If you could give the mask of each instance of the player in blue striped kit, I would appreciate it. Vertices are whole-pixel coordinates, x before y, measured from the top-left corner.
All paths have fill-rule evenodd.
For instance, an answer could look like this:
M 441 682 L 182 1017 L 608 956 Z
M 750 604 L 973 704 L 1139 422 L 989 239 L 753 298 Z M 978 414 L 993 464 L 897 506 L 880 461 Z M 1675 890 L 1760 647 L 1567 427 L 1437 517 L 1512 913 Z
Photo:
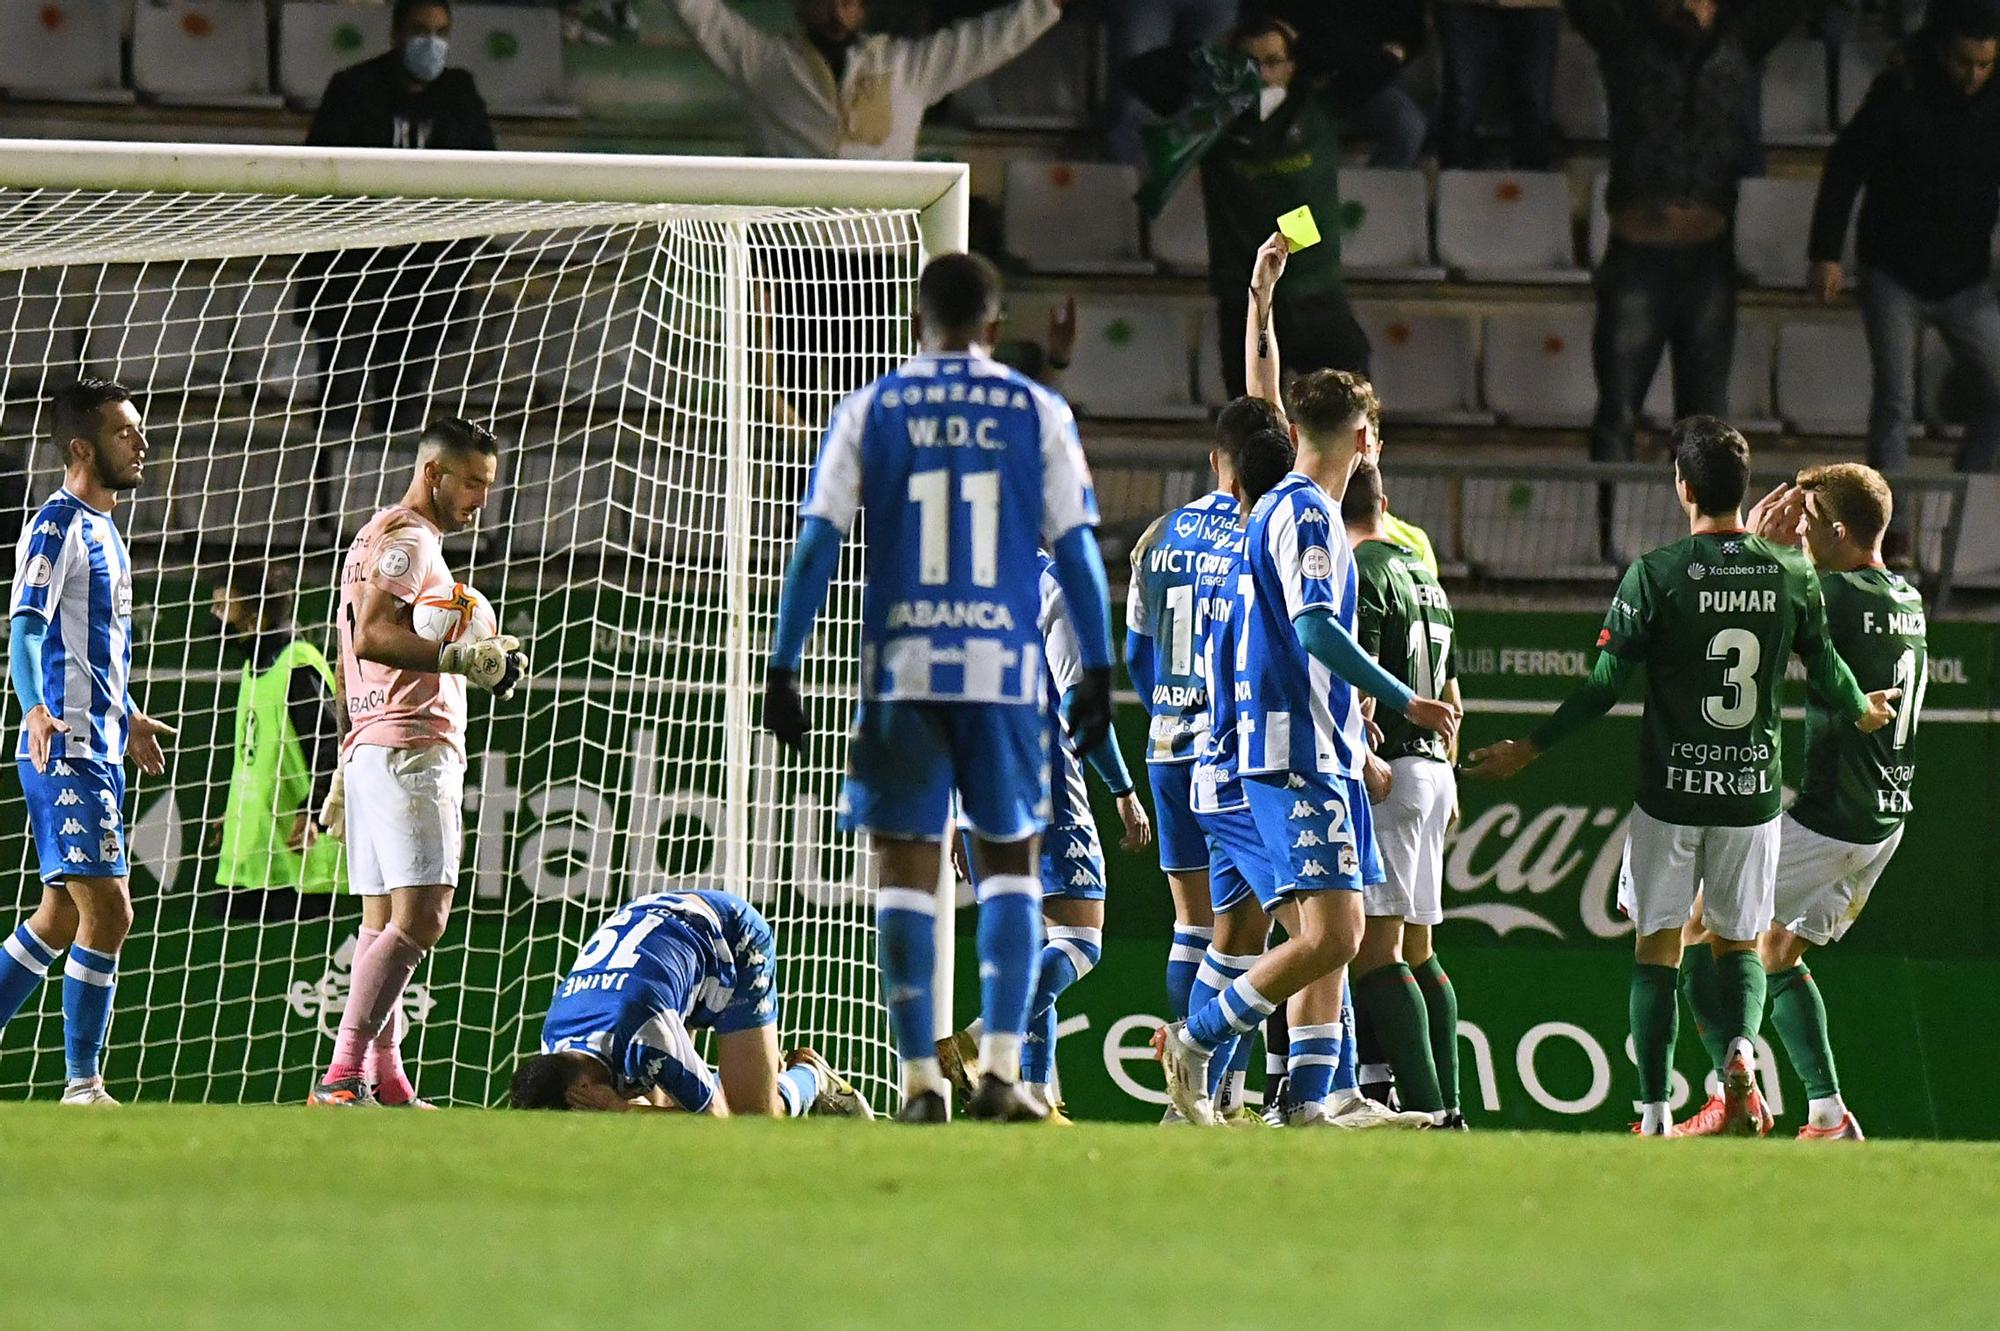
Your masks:
M 979 881 L 983 1074 L 967 1113 L 996 1121 L 1040 1120 L 1047 1109 L 1020 1086 L 1021 1051 L 1042 943 L 1039 837 L 1051 814 L 1037 570 L 1041 546 L 1051 550 L 1085 667 L 1067 718 L 1078 748 L 1087 752 L 1101 744 L 1110 723 L 1109 606 L 1101 558 L 1095 543 L 1096 504 L 1071 412 L 1059 396 L 992 360 L 988 351 L 999 331 L 999 283 L 991 265 L 971 255 L 934 258 L 920 277 L 916 325 L 921 354 L 842 402 L 828 426 L 805 503 L 767 670 L 764 724 L 782 743 L 801 752 L 810 727 L 796 673 L 851 524 L 865 510 L 867 535 L 859 701 L 843 798 L 845 824 L 873 834 L 879 871 L 878 920 L 884 988 L 903 1071 L 903 1122 L 944 1122 L 946 1084 L 933 1043 L 936 890 L 954 798 L 972 828 Z
M 1213 940 L 1214 924 L 1209 898 L 1209 847 L 1190 807 L 1191 775 L 1207 725 L 1208 689 L 1202 666 L 1206 638 L 1204 618 L 1197 606 L 1196 579 L 1201 570 L 1241 540 L 1241 508 L 1230 492 L 1233 456 L 1249 433 L 1265 428 L 1285 429 L 1281 411 L 1259 398 L 1241 398 L 1224 407 L 1216 422 L 1216 445 L 1209 454 L 1218 488 L 1159 517 L 1132 548 L 1124 653 L 1128 671 L 1149 715 L 1147 767 L 1158 828 L 1161 862 L 1174 905 L 1175 925 L 1166 978 L 1170 1011 L 1177 1020 L 1186 1017 L 1191 987 Z
M 1242 635 L 1234 671 L 1238 765 L 1249 810 L 1284 887 L 1273 912 L 1289 935 L 1184 1021 L 1164 1028 L 1157 1039 L 1172 1105 L 1195 1124 L 1214 1122 L 1208 1063 L 1217 1048 L 1261 1023 L 1279 1003 L 1291 999 L 1293 1058 L 1290 1089 L 1302 1122 L 1324 1121 L 1340 1039 L 1344 973 L 1359 944 L 1363 920 L 1360 892 L 1367 875 L 1381 876 L 1360 775 L 1365 746 L 1359 691 L 1448 738 L 1457 726 L 1457 708 L 1414 695 L 1364 654 L 1353 637 L 1357 584 L 1343 525 L 1337 517 L 1338 495 L 1358 459 L 1357 418 L 1365 422 L 1365 403 L 1352 376 L 1321 370 L 1300 378 L 1290 398 L 1298 465 L 1251 508 L 1244 543 L 1248 580 L 1238 580 Z M 1282 237 L 1261 250 L 1245 334 L 1253 382 L 1276 400 L 1277 359 L 1269 328 L 1269 298 L 1286 257 Z
M 52 403 L 56 442 L 66 461 L 65 483 L 28 521 L 18 543 L 10 625 L 9 672 L 24 718 L 17 763 L 39 861 L 44 896 L 36 912 L 0 944 L 0 1028 L 12 1018 L 64 949 L 65 1104 L 115 1104 L 103 1085 L 101 1063 L 120 952 L 132 922 L 123 810 L 127 753 L 149 775 L 165 772 L 160 738 L 175 732 L 139 711 L 130 694 L 132 568 L 112 515 L 120 495 L 140 485 L 147 448 L 140 414 L 127 389 L 107 381 L 87 378 L 59 392 Z
M 585 943 L 569 973 L 558 984 L 544 1023 L 540 1054 L 524 1061 L 513 1078 L 510 1101 L 514 1108 L 618 1111 L 660 1109 L 700 1114 L 798 1117 L 810 1112 L 872 1118 L 866 1102 L 812 1050 L 796 1049 L 780 1064 L 776 1031 L 781 1009 L 774 935 L 762 915 L 744 899 L 719 891 L 660 893 L 636 899 L 612 915 Z M 694 1048 L 692 1034 L 705 1028 L 716 1032 L 717 1067 L 713 1070 Z

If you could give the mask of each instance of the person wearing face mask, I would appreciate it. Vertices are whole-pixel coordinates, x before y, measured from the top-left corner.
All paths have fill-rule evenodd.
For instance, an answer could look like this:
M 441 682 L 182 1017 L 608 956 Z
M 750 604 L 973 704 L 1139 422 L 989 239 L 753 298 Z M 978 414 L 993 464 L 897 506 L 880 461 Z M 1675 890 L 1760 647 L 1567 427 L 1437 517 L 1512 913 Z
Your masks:
M 288 572 L 275 562 L 257 560 L 230 567 L 214 582 L 210 605 L 226 643 L 244 656 L 234 723 L 232 769 L 220 834 L 216 882 L 230 891 L 219 904 L 229 917 L 302 918 L 324 916 L 346 880 L 341 842 L 325 835 L 314 816 L 329 792 L 338 763 L 339 740 L 332 670 L 323 652 L 293 624 L 294 584 Z
M 445 330 L 451 325 L 468 243 L 433 243 L 378 249 L 359 248 L 301 256 L 294 317 L 312 334 L 325 384 L 320 409 L 326 436 L 347 438 L 361 429 L 365 417 L 382 432 L 416 428 L 425 416 L 424 394 Z M 306 138 L 307 146 L 491 151 L 497 146 L 482 98 L 469 71 L 448 67 L 451 12 L 448 0 L 395 0 L 391 50 L 339 71 L 330 79 Z M 322 474 L 322 486 L 337 479 Z
M 1757 131 L 1745 111 L 1760 82 L 1762 62 L 1802 17 L 1808 0 L 1754 0 L 1722 7 L 1717 0 L 1563 0 L 1574 25 L 1598 55 L 1609 113 L 1608 247 L 1597 273 L 1593 352 L 1599 399 L 1590 435 L 1590 454 L 1596 460 L 1631 460 L 1639 411 L 1663 354 L 1672 355 L 1675 418 L 1725 414 L 1736 321 L 1736 284 L 1731 232 L 1738 199 L 1738 172 Z
M 866 33 L 866 0 L 794 0 L 800 33 L 782 36 L 756 26 L 719 0 L 671 0 L 672 6 L 705 56 L 747 100 L 750 150 L 766 156 L 884 160 L 913 160 L 922 116 L 928 107 L 1014 58 L 1057 23 L 1068 0 L 1019 0 L 913 40 Z
M 1989 279 L 1993 230 L 2000 207 L 2000 92 L 1992 78 L 2000 51 L 2000 7 L 1991 0 L 1936 0 L 1900 67 L 1882 73 L 1826 155 L 1809 236 L 1810 288 L 1823 300 L 1832 300 L 1848 281 L 1840 259 L 1856 194 L 1861 194 L 1856 293 L 1866 328 L 1875 375 L 1867 446 L 1870 465 L 1893 472 L 1908 467 L 1914 364 L 1922 326 L 1938 329 L 1974 396 L 1967 431 L 1957 459 L 1960 470 L 1991 471 L 2000 455 L 2000 307 Z M 1893 516 L 1883 545 L 1891 560 L 1909 557 L 1907 518 Z

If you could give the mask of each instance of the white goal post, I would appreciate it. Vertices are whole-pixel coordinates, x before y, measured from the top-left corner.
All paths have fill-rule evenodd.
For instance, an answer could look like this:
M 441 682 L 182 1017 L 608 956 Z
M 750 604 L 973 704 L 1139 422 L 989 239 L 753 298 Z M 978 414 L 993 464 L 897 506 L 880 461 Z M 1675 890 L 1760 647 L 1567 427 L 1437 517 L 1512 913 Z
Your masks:
M 457 1104 L 495 1103 L 577 946 L 622 898 L 679 886 L 718 886 L 750 896 L 776 927 L 787 1003 L 782 1038 L 816 1046 L 882 1103 L 896 1077 L 877 981 L 867 858 L 833 826 L 855 684 L 859 532 L 801 673 L 817 728 L 801 763 L 754 727 L 782 569 L 821 427 L 837 400 L 908 355 L 914 279 L 925 255 L 966 248 L 969 170 L 961 164 L 0 141 L 0 506 L 30 514 L 60 481 L 45 397 L 82 373 L 116 378 L 139 394 L 151 448 L 144 483 L 117 512 L 135 567 L 134 695 L 181 732 L 164 779 L 133 778 L 126 810 L 138 920 L 124 954 L 107 1068 L 114 1089 L 142 1098 L 285 1101 L 304 1095 L 344 1001 L 357 907 L 264 856 L 273 884 L 225 865 L 216 837 L 258 811 L 231 801 L 232 769 L 257 743 L 238 717 L 238 696 L 278 642 L 300 638 L 332 655 L 332 579 L 353 531 L 405 486 L 424 417 L 465 414 L 501 437 L 501 482 L 474 527 L 446 542 L 453 571 L 494 600 L 504 625 L 529 641 L 535 679 L 509 704 L 474 698 L 467 784 L 468 852 L 454 924 L 411 990 L 405 1055 L 424 1094 Z M 60 986 L 44 986 L 0 1038 L 0 1095 L 42 1094 L 61 1084 Z M 23 914 L 38 890 L 18 784 L 0 786 L 0 861 L 17 869 Z M 209 609 L 220 588 L 242 601 L 246 584 L 268 622 L 261 642 L 223 634 Z M 953 913 L 948 873 L 939 882 L 940 1035 L 949 1028 Z M 288 803 L 265 814 L 289 818 L 316 756 L 301 742 Z

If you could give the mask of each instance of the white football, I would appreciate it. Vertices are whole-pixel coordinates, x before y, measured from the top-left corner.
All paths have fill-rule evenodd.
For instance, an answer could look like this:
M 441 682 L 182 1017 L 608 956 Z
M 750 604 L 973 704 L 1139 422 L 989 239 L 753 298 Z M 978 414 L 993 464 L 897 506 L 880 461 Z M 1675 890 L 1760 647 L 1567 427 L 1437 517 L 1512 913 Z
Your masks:
M 455 583 L 448 594 L 431 594 L 420 597 L 413 609 L 413 627 L 418 634 L 428 640 L 438 642 L 474 641 L 497 633 L 497 615 L 492 605 L 483 594 L 467 584 Z

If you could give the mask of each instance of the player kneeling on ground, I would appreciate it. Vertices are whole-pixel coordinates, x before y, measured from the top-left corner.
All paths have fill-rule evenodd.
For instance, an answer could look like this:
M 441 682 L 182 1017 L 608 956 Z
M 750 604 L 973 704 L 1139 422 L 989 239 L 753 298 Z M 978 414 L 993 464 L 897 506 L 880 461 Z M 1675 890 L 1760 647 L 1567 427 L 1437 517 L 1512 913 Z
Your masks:
M 620 909 L 589 939 L 557 989 L 543 1026 L 542 1053 L 521 1063 L 512 1081 L 510 1103 L 515 1109 L 678 1110 L 694 1113 L 798 1117 L 810 1111 L 872 1119 L 868 1103 L 811 1049 L 795 1049 L 780 1063 L 776 1029 L 780 1006 L 772 928 L 751 904 L 725 892 L 703 891 L 647 895 Z M 694 1048 L 692 1032 L 715 1030 L 718 1068 L 713 1070 Z

